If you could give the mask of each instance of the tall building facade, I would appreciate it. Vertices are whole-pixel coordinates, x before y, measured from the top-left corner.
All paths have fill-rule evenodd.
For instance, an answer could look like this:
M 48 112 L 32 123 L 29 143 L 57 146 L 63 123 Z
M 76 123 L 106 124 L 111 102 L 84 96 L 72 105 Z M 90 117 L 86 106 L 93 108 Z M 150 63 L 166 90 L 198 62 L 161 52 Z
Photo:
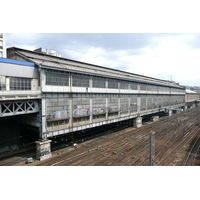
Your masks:
M 7 57 L 6 52 L 6 38 L 5 33 L 0 33 L 0 57 L 2 57 L 6 58 Z

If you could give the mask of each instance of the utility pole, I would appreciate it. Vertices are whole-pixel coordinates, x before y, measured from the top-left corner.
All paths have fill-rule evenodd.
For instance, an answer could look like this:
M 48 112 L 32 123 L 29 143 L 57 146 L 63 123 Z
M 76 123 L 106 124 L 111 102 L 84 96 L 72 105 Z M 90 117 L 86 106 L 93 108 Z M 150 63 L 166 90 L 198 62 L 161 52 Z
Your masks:
M 151 132 L 150 135 L 150 166 L 154 166 L 154 160 L 155 146 L 155 132 Z

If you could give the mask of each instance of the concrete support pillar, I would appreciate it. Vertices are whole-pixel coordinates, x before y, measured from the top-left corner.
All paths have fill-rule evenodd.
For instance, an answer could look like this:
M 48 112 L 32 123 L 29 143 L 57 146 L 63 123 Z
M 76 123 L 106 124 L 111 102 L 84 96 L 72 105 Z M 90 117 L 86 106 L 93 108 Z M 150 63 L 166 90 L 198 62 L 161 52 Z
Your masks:
M 40 136 L 40 138 L 44 139 L 42 140 L 46 139 L 46 135 L 44 133 L 48 132 L 47 131 L 47 127 L 46 116 L 46 99 L 42 98 L 42 132 Z
M 155 122 L 159 120 L 159 116 L 152 116 L 151 119 L 151 121 Z
M 138 128 L 142 126 L 142 117 L 139 117 L 135 118 L 133 122 L 133 126 L 136 128 Z
M 10 77 L 6 77 L 6 90 L 9 91 L 10 89 Z
M 173 112 L 174 111 L 170 110 L 168 112 L 168 116 L 172 116 Z
M 69 98 L 69 118 L 70 116 L 69 121 L 69 127 L 72 128 L 73 126 L 73 103 L 72 98 Z
M 182 109 L 177 109 L 176 112 L 176 114 L 178 114 L 182 112 L 184 110 Z
M 72 74 L 70 74 L 69 77 L 69 81 L 70 93 L 72 92 Z
M 106 98 L 106 120 L 108 120 L 108 110 L 109 112 L 108 103 L 108 98 Z
M 52 157 L 51 150 L 51 140 L 46 140 L 42 141 L 36 141 L 36 159 L 40 160 L 41 161 Z
M 187 106 L 184 106 L 183 109 L 183 111 L 186 111 L 187 110 Z
M 89 88 L 92 88 L 92 77 L 90 77 L 89 82 Z
M 41 91 L 44 87 L 45 89 L 46 78 L 44 70 L 45 69 L 41 69 L 40 74 L 40 83 Z
M 31 90 L 38 90 L 38 80 L 36 79 L 32 79 L 31 82 Z
M 137 97 L 137 113 L 140 113 L 141 103 L 141 97 Z
M 93 100 L 90 96 L 90 123 L 93 123 Z
M 128 104 L 128 113 L 130 116 L 131 110 L 130 112 L 131 106 L 131 100 L 129 96 L 128 101 L 129 101 Z
M 122 116 L 121 115 L 121 109 L 120 100 L 122 99 L 118 98 L 118 109 L 119 109 L 118 113 L 118 117 Z

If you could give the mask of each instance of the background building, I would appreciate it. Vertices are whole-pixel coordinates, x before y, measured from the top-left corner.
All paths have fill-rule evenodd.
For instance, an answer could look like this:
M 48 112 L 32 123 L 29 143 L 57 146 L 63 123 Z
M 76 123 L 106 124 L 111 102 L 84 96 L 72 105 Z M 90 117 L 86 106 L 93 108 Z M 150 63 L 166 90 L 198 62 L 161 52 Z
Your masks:
M 0 33 L 0 57 L 2 57 L 6 58 L 7 57 L 6 50 L 6 40 L 5 33 Z

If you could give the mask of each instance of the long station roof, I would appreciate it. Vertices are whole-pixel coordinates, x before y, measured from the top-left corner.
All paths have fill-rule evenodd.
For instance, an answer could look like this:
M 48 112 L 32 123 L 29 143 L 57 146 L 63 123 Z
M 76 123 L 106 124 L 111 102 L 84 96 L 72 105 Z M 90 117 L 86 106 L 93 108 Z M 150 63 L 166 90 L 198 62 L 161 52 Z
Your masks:
M 7 48 L 7 52 L 8 51 L 13 49 L 16 54 L 21 57 L 27 61 L 35 63 L 39 66 L 45 68 L 67 71 L 82 72 L 80 73 L 90 74 L 98 76 L 104 76 L 113 78 L 117 78 L 127 80 L 134 81 L 145 82 L 153 84 L 157 84 L 164 85 L 181 88 L 185 88 L 177 83 L 169 81 L 154 78 L 123 71 L 121 70 L 113 69 L 93 64 L 86 63 L 61 57 L 58 57 L 46 54 L 46 53 L 27 50 L 15 47 Z

